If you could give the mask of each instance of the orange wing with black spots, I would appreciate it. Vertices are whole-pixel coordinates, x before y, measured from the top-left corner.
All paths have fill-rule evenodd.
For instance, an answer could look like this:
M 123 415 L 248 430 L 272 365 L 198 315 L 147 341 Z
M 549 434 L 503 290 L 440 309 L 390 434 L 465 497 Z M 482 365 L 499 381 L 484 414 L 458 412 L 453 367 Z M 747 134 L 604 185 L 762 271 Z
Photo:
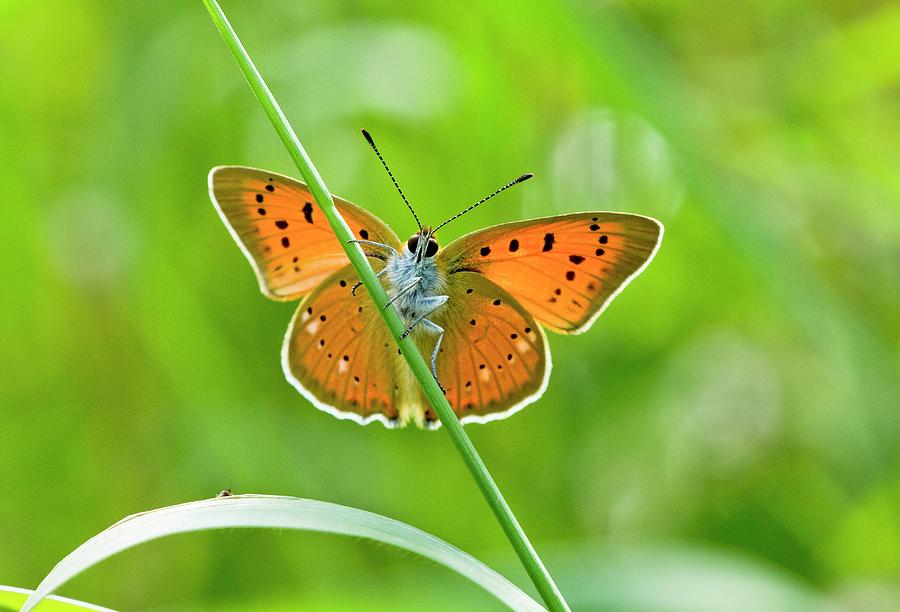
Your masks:
M 270 298 L 281 301 L 292 300 L 306 295 L 330 275 L 350 262 L 305 184 L 285 176 L 262 170 L 236 166 L 214 167 L 209 176 L 210 196 L 220 215 L 257 274 L 261 291 Z M 366 210 L 334 196 L 334 202 L 355 236 L 400 248 L 399 239 L 387 225 Z
M 329 277 L 301 302 L 293 318 L 284 341 L 282 356 L 283 369 L 288 380 L 318 408 L 341 418 L 348 418 L 364 424 L 378 419 L 391 428 L 406 420 L 403 397 L 407 396 L 409 375 L 394 342 L 367 292 L 363 291 L 352 296 L 350 288 L 357 278 L 352 268 L 348 265 Z M 376 261 L 376 270 L 383 266 Z
M 662 225 L 654 219 L 634 214 L 606 212 L 585 212 L 504 224 L 469 234 L 449 244 L 441 255 L 450 278 L 462 272 L 475 272 L 483 275 L 510 293 L 539 322 L 554 331 L 562 333 L 580 333 L 588 329 L 610 301 L 649 263 L 659 246 L 663 230 Z
M 450 404 L 463 423 L 487 421 L 505 417 L 537 399 L 543 392 L 549 376 L 551 364 L 544 332 L 522 305 L 506 291 L 480 274 L 463 272 L 448 276 L 446 291 L 451 299 L 431 319 L 445 329 L 445 334 L 437 360 L 437 373 Z M 435 337 L 424 336 L 418 341 L 423 352 L 426 356 L 433 351 Z M 423 397 L 420 402 L 427 409 L 424 414 L 426 422 L 435 421 L 435 416 Z

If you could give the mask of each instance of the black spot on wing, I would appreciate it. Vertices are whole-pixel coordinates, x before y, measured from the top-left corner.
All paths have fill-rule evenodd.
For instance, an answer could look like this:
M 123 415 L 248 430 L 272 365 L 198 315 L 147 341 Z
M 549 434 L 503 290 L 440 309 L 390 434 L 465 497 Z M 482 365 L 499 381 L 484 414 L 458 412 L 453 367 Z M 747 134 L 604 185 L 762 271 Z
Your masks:
M 516 239 L 512 239 L 509 244 L 509 251 L 512 252 L 516 252 L 519 248 L 519 241 Z
M 312 215 L 313 211 L 313 207 L 311 202 L 306 202 L 302 209 L 306 222 L 312 224 L 313 222 Z
M 571 262 L 577 265 L 582 263 L 585 259 L 583 256 L 577 255 L 570 255 L 569 258 L 570 262 Z
M 491 251 L 490 247 L 486 246 L 480 249 L 480 252 L 482 256 L 487 256 L 489 255 Z
M 551 251 L 555 242 L 555 238 L 553 233 L 547 233 L 544 237 L 544 242 L 542 250 L 543 252 L 547 252 Z

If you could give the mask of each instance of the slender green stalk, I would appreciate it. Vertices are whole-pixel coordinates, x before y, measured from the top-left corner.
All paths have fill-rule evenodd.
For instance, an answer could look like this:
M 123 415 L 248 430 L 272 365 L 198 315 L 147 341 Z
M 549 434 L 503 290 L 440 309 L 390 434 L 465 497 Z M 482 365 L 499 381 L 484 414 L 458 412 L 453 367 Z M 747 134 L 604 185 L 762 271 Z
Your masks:
M 538 591 L 550 610 L 559 611 L 569 610 L 568 606 L 461 425 L 432 375 L 429 367 L 410 338 L 400 339 L 406 326 L 394 308 L 379 310 L 423 391 L 431 404 L 512 545 Z M 331 195 L 275 99 L 247 53 L 234 30 L 216 0 L 203 0 L 211 16 L 248 82 L 342 245 L 353 267 L 376 304 L 386 304 L 388 297 L 359 245 L 351 242 L 355 237 L 334 205 Z

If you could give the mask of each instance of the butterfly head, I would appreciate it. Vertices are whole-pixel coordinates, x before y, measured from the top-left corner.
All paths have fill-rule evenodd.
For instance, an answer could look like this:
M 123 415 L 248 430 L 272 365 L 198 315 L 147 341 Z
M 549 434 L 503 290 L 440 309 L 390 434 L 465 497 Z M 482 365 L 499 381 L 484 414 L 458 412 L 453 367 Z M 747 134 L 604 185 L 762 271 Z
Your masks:
M 416 263 L 419 264 L 424 261 L 434 258 L 438 254 L 439 247 L 438 243 L 434 237 L 434 231 L 430 228 L 426 226 L 409 238 L 406 244 L 406 252 L 407 256 L 414 257 Z

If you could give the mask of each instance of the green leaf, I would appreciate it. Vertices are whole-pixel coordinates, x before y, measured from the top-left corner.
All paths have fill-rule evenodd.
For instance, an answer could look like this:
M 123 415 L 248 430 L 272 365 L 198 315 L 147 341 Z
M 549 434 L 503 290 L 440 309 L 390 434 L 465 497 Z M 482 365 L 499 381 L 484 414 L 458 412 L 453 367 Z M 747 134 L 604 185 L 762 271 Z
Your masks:
M 541 606 L 517 587 L 479 561 L 445 541 L 402 522 L 369 512 L 328 502 L 290 497 L 248 494 L 209 499 L 166 507 L 129 516 L 85 542 L 54 567 L 26 602 L 21 612 L 26 612 L 71 578 L 113 555 L 142 543 L 173 534 L 221 528 L 256 527 L 306 530 L 360 537 L 378 541 L 411 551 L 446 566 L 474 582 L 514 610 L 544 610 Z

